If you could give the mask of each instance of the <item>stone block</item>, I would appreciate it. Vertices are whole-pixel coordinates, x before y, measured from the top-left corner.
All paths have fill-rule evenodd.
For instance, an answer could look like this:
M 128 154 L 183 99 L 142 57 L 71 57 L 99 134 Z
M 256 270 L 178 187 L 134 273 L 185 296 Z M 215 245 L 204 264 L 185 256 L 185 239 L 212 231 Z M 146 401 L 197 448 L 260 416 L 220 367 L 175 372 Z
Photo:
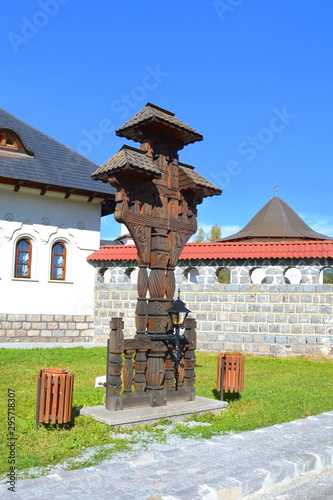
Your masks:
M 332 314 L 332 306 L 328 305 L 320 305 L 319 308 L 319 313 L 322 314 Z
M 261 310 L 261 305 L 259 304 L 249 304 L 248 307 L 248 312 L 260 312 Z
M 275 342 L 278 344 L 285 344 L 287 343 L 287 339 L 285 335 L 276 335 L 275 338 Z
M 276 314 L 278 315 L 275 315 L 275 322 L 278 323 L 286 323 L 287 321 L 287 315 L 280 314 Z
M 226 313 L 218 313 L 217 316 L 217 321 L 228 321 L 228 314 Z
M 291 334 L 301 334 L 302 332 L 302 327 L 300 326 L 292 326 L 291 329 Z
M 33 322 L 32 324 L 32 328 L 35 329 L 40 329 L 38 330 L 46 329 L 47 327 L 47 323 L 45 322 Z
M 299 318 L 299 323 L 310 323 L 310 316 L 308 315 L 300 315 Z
M 281 331 L 281 325 L 277 325 L 273 324 L 275 325 L 270 325 L 269 328 L 269 332 L 272 333 L 280 333 Z
M 261 314 L 256 314 L 255 317 L 255 321 L 259 323 L 266 323 L 267 321 L 267 315 Z
M 54 321 L 54 316 L 52 315 L 45 315 L 43 314 L 41 318 L 42 321 L 50 322 Z
M 280 303 L 281 301 L 281 295 L 279 294 L 271 294 L 269 298 L 269 301 L 272 303 Z
M 226 332 L 235 332 L 239 331 L 237 329 L 237 325 L 235 324 L 225 323 L 223 326 L 223 331 Z
M 256 302 L 256 294 L 246 294 L 245 297 L 245 302 Z
M 26 320 L 26 316 L 23 314 L 8 314 L 7 319 L 9 321 L 17 322 L 21 322 Z M 33 319 L 36 321 L 40 321 L 40 315 L 33 315 L 34 318 L 39 318 L 37 319 Z
M 258 294 L 257 301 L 258 302 L 262 302 L 260 303 L 267 302 L 269 301 L 268 295 L 266 294 Z
M 52 336 L 52 332 L 49 330 L 43 330 L 40 332 L 40 336 L 43 337 L 50 337 Z M 29 336 L 29 333 L 28 334 Z
M 209 295 L 207 294 L 198 293 L 196 297 L 196 301 L 199 302 L 208 302 L 209 300 Z
M 254 314 L 246 314 L 242 315 L 242 321 L 245 322 L 253 322 L 255 321 L 255 317 Z
M 39 336 L 44 330 L 41 331 L 37 330 L 31 330 L 27 331 L 27 336 L 30 337 Z
M 236 310 L 236 305 L 232 303 L 224 303 L 223 306 L 223 311 L 231 312 L 235 312 Z
M 318 305 L 306 305 L 304 311 L 305 313 L 310 314 L 318 314 L 318 309 L 319 309 Z
M 316 344 L 317 342 L 317 337 L 315 336 L 307 336 L 305 340 L 307 344 Z
M 261 308 L 261 312 L 265 313 L 269 313 L 272 312 L 272 306 L 269 304 L 262 304 Z

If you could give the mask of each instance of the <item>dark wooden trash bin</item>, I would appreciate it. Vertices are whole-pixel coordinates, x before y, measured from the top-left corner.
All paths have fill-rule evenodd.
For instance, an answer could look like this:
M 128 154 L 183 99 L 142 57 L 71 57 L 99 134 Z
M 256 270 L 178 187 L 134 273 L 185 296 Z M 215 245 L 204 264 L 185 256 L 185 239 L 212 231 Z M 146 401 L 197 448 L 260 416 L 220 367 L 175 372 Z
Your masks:
M 38 429 L 39 423 L 64 424 L 69 424 L 71 420 L 72 402 L 74 374 L 65 369 L 57 368 L 42 369 L 38 373 L 37 399 L 36 416 L 36 425 Z
M 221 400 L 224 392 L 232 392 L 239 393 L 244 390 L 244 372 L 245 358 L 243 354 L 239 353 L 235 353 L 231 354 L 227 353 L 220 353 L 218 356 L 217 379 L 217 390 L 221 392 Z

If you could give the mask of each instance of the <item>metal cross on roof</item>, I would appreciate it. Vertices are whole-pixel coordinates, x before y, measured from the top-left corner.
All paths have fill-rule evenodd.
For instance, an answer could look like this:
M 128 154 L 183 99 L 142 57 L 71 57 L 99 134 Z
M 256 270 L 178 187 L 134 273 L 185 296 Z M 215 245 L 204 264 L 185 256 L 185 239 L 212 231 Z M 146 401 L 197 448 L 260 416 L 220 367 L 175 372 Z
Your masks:
M 279 190 L 280 185 L 278 183 L 276 179 L 275 182 L 273 186 L 272 186 L 274 194 L 275 196 Z

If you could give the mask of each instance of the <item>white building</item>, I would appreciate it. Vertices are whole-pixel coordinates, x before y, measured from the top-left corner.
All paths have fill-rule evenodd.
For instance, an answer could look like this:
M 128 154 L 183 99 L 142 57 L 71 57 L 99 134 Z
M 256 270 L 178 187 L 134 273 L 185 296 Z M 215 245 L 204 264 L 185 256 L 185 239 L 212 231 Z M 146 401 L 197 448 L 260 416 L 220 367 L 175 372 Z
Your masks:
M 87 262 L 87 256 L 100 247 L 100 216 L 108 214 L 112 205 L 114 190 L 110 185 L 94 182 L 89 175 L 96 170 L 97 165 L 0 108 L 0 252 L 2 265 L 0 272 L 0 342 L 15 340 L 30 341 L 62 340 L 88 340 L 93 334 L 93 304 L 95 271 Z

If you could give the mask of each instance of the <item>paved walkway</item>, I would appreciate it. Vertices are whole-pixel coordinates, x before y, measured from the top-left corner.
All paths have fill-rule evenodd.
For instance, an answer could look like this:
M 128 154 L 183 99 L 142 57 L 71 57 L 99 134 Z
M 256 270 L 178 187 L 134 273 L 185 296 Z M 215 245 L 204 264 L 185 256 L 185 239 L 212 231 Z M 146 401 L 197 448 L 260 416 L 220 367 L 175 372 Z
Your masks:
M 320 471 L 333 464 L 333 412 L 327 412 L 317 416 L 234 435 L 219 436 L 206 440 L 186 440 L 170 435 L 166 443 L 151 444 L 148 451 L 142 451 L 135 454 L 123 454 L 89 469 L 57 472 L 37 479 L 19 480 L 16 484 L 16 495 L 6 490 L 6 485 L 2 485 L 1 498 L 25 500 L 44 500 L 50 496 L 54 500 L 114 500 L 234 500 L 240 498 L 260 498 L 261 494 L 271 491 L 278 486 L 286 485 L 306 474 Z

